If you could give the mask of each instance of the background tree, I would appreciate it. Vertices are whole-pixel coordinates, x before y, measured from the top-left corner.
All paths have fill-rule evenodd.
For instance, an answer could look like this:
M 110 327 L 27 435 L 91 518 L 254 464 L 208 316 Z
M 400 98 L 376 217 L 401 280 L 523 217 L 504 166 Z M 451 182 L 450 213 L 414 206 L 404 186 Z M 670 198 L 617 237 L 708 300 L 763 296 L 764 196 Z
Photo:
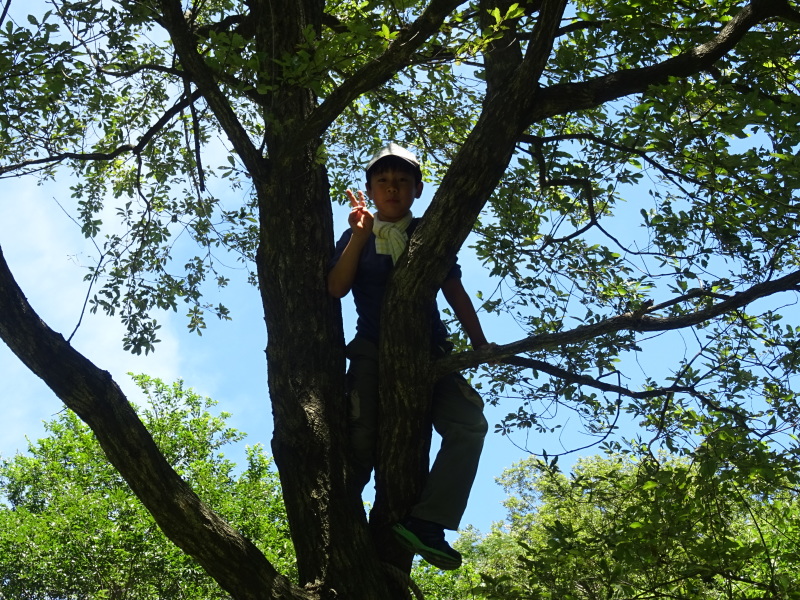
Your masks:
M 29 444 L 28 452 L 1 461 L 0 470 L 0 598 L 49 600 L 134 598 L 138 600 L 171 598 L 212 599 L 230 598 L 199 565 L 170 542 L 106 458 L 89 428 L 69 408 L 45 425 L 47 436 Z M 245 439 L 246 434 L 227 426 L 228 413 L 209 413 L 218 403 L 199 396 L 180 381 L 170 385 L 142 374 L 133 378 L 144 393 L 147 404 L 136 410 L 172 466 L 202 494 L 202 498 L 254 542 L 283 573 L 294 577 L 296 564 L 277 474 L 260 444 L 246 447 L 247 464 L 241 469 L 227 458 L 225 452 Z M 412 577 L 438 597 L 447 598 L 455 585 L 431 568 L 417 563 Z M 478 582 L 478 575 L 473 572 L 471 581 Z
M 428 2 L 212 1 L 181 4 L 175 0 L 55 3 L 23 23 L 3 22 L 0 58 L 4 94 L 0 116 L 0 174 L 53 176 L 58 165 L 79 177 L 72 190 L 83 232 L 98 239 L 99 259 L 88 275 L 91 308 L 119 315 L 128 328 L 124 344 L 134 352 L 151 351 L 158 338 L 157 312 L 188 304 L 189 327 L 201 330 L 205 311 L 228 317 L 225 306 L 205 306 L 202 282 L 227 283 L 214 251 L 224 244 L 251 266 L 262 298 L 268 334 L 269 396 L 275 421 L 273 445 L 297 557 L 297 582 L 285 578 L 256 546 L 208 507 L 169 464 L 114 382 L 39 319 L 0 260 L 0 337 L 92 429 L 106 454 L 167 535 L 235 598 L 402 598 L 383 562 L 408 570 L 411 558 L 395 549 L 386 531 L 414 500 L 427 468 L 427 392 L 436 375 L 494 360 L 490 399 L 515 403 L 500 430 L 549 426 L 541 417 L 554 405 L 575 412 L 599 441 L 609 434 L 622 411 L 645 424 L 639 448 L 702 448 L 695 439 L 724 433 L 743 449 L 787 441 L 779 465 L 795 468 L 793 379 L 798 368 L 796 330 L 778 315 L 798 287 L 795 196 L 798 188 L 796 60 L 798 11 L 789 0 L 708 3 L 699 8 L 658 1 L 620 3 L 538 0 L 529 2 L 432 0 Z M 345 452 L 343 337 L 339 304 L 325 290 L 324 275 L 333 244 L 332 201 L 369 153 L 385 139 L 416 145 L 438 190 L 392 279 L 382 334 L 382 435 L 369 528 L 359 499 L 349 485 Z M 462 352 L 432 364 L 425 356 L 427 328 L 406 328 L 426 315 L 448 265 L 471 231 L 480 235 L 475 250 L 501 282 L 486 308 L 510 313 L 521 326 L 520 340 L 488 353 Z M 667 346 L 658 333 L 677 331 L 681 343 L 643 377 L 633 380 L 630 357 Z M 196 255 L 174 242 L 183 231 L 201 246 Z M 224 192 L 239 184 L 250 191 L 241 203 Z
M 568 476 L 532 457 L 507 470 L 500 481 L 510 495 L 506 502 L 509 518 L 484 538 L 473 537 L 473 548 L 465 550 L 484 575 L 479 594 L 488 598 L 568 598 L 572 599 L 619 598 L 726 598 L 797 598 L 797 504 L 796 477 L 775 471 L 768 462 L 753 470 L 717 469 L 705 460 L 694 462 L 668 455 L 642 460 L 626 455 L 581 459 Z
M 198 564 L 169 541 L 102 452 L 90 429 L 68 409 L 46 425 L 47 436 L 29 445 L 28 451 L 0 463 L 0 492 L 4 501 L 0 508 L 0 597 L 20 599 L 136 599 L 189 598 L 194 600 L 229 598 Z M 259 445 L 247 447 L 247 464 L 239 470 L 224 454 L 227 446 L 243 440 L 244 434 L 226 425 L 227 414 L 211 415 L 215 402 L 184 388 L 182 381 L 169 385 L 141 374 L 135 377 L 148 402 L 138 413 L 172 467 L 200 493 L 201 497 L 240 531 L 255 542 L 284 574 L 294 575 L 295 563 L 277 475 L 271 468 L 271 461 Z

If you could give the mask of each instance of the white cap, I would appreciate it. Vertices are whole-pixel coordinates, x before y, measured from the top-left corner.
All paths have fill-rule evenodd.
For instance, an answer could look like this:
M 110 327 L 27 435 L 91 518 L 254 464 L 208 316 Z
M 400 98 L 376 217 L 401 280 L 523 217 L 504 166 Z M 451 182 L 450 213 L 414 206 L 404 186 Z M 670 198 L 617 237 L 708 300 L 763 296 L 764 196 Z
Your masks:
M 418 169 L 420 168 L 420 164 L 415 155 L 408 150 L 392 142 L 391 142 L 376 152 L 372 158 L 366 166 L 367 171 L 378 161 L 383 158 L 389 156 L 395 156 L 409 162 L 414 167 Z

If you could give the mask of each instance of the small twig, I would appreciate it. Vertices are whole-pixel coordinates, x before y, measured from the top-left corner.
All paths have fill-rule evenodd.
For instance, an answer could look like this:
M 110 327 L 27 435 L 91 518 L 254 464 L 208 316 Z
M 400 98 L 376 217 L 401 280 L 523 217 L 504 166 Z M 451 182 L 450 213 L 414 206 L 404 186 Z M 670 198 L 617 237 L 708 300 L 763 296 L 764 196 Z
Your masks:
M 10 8 L 11 0 L 6 0 L 2 13 L 0 16 L 0 25 L 1 27 L 8 13 Z
M 188 104 L 192 121 L 192 128 L 194 140 L 194 149 L 199 191 L 204 193 L 205 189 L 205 178 L 202 163 L 200 137 L 200 125 L 194 100 Z M 188 79 L 184 79 L 185 97 L 189 98 L 192 97 L 190 84 Z

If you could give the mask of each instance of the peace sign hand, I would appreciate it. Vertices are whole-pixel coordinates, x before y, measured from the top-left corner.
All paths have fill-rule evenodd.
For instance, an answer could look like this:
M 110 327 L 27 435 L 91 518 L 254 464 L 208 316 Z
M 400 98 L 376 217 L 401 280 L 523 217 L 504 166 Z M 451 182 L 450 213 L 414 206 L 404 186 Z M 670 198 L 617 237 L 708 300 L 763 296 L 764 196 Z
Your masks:
M 374 221 L 374 217 L 368 209 L 367 204 L 366 197 L 363 191 L 358 190 L 358 197 L 348 188 L 346 192 L 352 208 L 348 218 L 348 222 L 352 230 L 354 235 L 368 235 L 372 232 Z

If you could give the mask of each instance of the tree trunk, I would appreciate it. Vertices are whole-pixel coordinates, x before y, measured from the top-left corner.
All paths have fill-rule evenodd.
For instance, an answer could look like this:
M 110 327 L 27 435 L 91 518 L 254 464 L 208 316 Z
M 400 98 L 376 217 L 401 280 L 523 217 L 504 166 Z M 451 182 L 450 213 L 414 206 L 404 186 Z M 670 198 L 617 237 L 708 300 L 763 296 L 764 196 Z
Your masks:
M 258 258 L 259 277 L 268 333 L 267 357 L 269 385 L 274 417 L 273 454 L 280 474 L 302 584 L 335 589 L 342 595 L 342 585 L 355 587 L 346 591 L 345 597 L 358 598 L 355 589 L 368 588 L 367 582 L 359 581 L 363 566 L 371 563 L 363 509 L 357 496 L 348 492 L 345 447 L 346 410 L 345 405 L 343 336 L 339 303 L 328 295 L 325 284 L 325 271 L 332 244 L 330 205 L 321 210 L 320 204 L 328 204 L 324 173 L 316 163 L 312 152 L 303 157 L 298 157 L 285 169 L 275 169 L 269 182 L 259 190 L 259 199 L 270 208 L 261 211 L 262 240 Z

